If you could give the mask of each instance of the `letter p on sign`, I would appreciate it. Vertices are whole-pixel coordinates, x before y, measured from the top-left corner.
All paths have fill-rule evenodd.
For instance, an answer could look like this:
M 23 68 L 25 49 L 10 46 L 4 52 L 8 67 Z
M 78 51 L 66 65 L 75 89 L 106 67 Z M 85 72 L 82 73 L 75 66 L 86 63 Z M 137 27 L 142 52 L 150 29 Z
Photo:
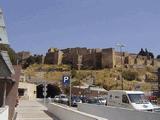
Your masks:
M 69 85 L 70 81 L 70 77 L 68 76 L 63 76 L 63 85 Z

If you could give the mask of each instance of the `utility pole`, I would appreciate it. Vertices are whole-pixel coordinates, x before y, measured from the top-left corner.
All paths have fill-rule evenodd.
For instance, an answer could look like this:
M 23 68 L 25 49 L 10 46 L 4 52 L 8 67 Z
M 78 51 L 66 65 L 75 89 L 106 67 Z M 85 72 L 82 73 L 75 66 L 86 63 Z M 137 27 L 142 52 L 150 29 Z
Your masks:
M 46 101 L 47 91 L 47 83 L 45 79 L 44 81 L 43 84 L 44 88 L 43 86 L 43 91 L 44 101 L 43 99 L 44 105 L 46 105 Z M 42 56 L 41 70 L 41 73 L 42 79 L 44 79 L 43 76 L 42 70 L 44 62 L 44 56 Z M 43 81 L 43 80 L 42 80 L 42 81 Z
M 71 102 L 72 98 L 72 90 L 71 86 L 72 88 L 71 81 L 71 76 L 70 78 L 70 82 L 69 80 L 70 86 L 70 95 L 69 100 L 70 98 L 69 103 L 70 108 L 71 106 L 71 104 L 72 100 Z
M 78 73 L 80 73 L 80 71 L 82 64 L 77 64 L 78 68 Z M 81 94 L 80 91 L 80 78 L 79 81 L 79 96 Z
M 122 48 L 125 47 L 123 44 L 117 44 L 117 47 L 119 47 L 120 50 L 120 54 L 121 54 L 121 70 L 123 69 L 123 53 L 122 53 Z M 124 90 L 124 85 L 123 85 L 123 78 L 122 78 L 122 73 L 121 73 L 120 79 L 121 79 L 121 89 Z M 121 71 L 122 72 L 122 71 Z
M 45 80 L 44 85 L 43 91 L 44 101 L 44 105 L 46 105 L 46 101 L 47 91 L 47 85 Z
M 158 68 L 158 91 L 160 95 L 160 68 Z

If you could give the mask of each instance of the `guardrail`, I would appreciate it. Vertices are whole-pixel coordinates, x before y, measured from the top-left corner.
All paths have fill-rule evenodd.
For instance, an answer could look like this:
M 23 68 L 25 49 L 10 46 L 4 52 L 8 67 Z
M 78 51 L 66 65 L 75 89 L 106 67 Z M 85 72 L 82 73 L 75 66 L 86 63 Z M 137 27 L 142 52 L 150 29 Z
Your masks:
M 0 120 L 8 120 L 8 111 L 9 113 L 8 109 L 9 110 L 8 106 L 3 107 L 5 108 L 0 108 Z
M 101 117 L 106 118 L 109 120 L 160 120 L 160 114 L 158 113 L 147 112 L 141 111 L 131 110 L 123 108 L 112 107 L 106 106 L 97 105 L 80 103 L 79 105 L 78 103 L 78 110 L 82 112 L 88 113 L 89 114 L 93 114 Z
M 48 105 L 48 111 L 51 113 L 60 120 L 108 120 L 106 119 L 92 115 L 82 112 L 76 110 L 69 107 L 65 107 L 54 103 L 52 103 Z

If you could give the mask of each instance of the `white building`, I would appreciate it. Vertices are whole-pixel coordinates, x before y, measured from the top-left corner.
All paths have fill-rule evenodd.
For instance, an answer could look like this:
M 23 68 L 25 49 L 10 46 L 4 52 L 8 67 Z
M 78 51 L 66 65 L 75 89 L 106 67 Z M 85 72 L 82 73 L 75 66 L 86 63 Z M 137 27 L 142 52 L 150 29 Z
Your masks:
M 31 100 L 35 100 L 36 98 L 36 85 L 34 84 L 29 83 L 25 82 L 19 82 L 18 90 L 19 96 L 21 99 Z

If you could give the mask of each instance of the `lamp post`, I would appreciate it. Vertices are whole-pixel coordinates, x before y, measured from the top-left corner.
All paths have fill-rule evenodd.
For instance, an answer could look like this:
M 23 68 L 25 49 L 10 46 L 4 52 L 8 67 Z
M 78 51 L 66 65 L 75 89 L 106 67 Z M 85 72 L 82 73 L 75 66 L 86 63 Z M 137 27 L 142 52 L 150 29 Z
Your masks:
M 121 56 L 121 71 L 122 69 L 123 61 L 123 57 L 122 48 L 124 48 L 126 46 L 122 44 L 118 44 L 115 46 L 119 47 L 120 52 Z M 121 84 L 121 89 L 123 90 L 124 89 L 123 82 L 122 74 L 121 72 L 121 77 L 120 78 L 122 83 Z

